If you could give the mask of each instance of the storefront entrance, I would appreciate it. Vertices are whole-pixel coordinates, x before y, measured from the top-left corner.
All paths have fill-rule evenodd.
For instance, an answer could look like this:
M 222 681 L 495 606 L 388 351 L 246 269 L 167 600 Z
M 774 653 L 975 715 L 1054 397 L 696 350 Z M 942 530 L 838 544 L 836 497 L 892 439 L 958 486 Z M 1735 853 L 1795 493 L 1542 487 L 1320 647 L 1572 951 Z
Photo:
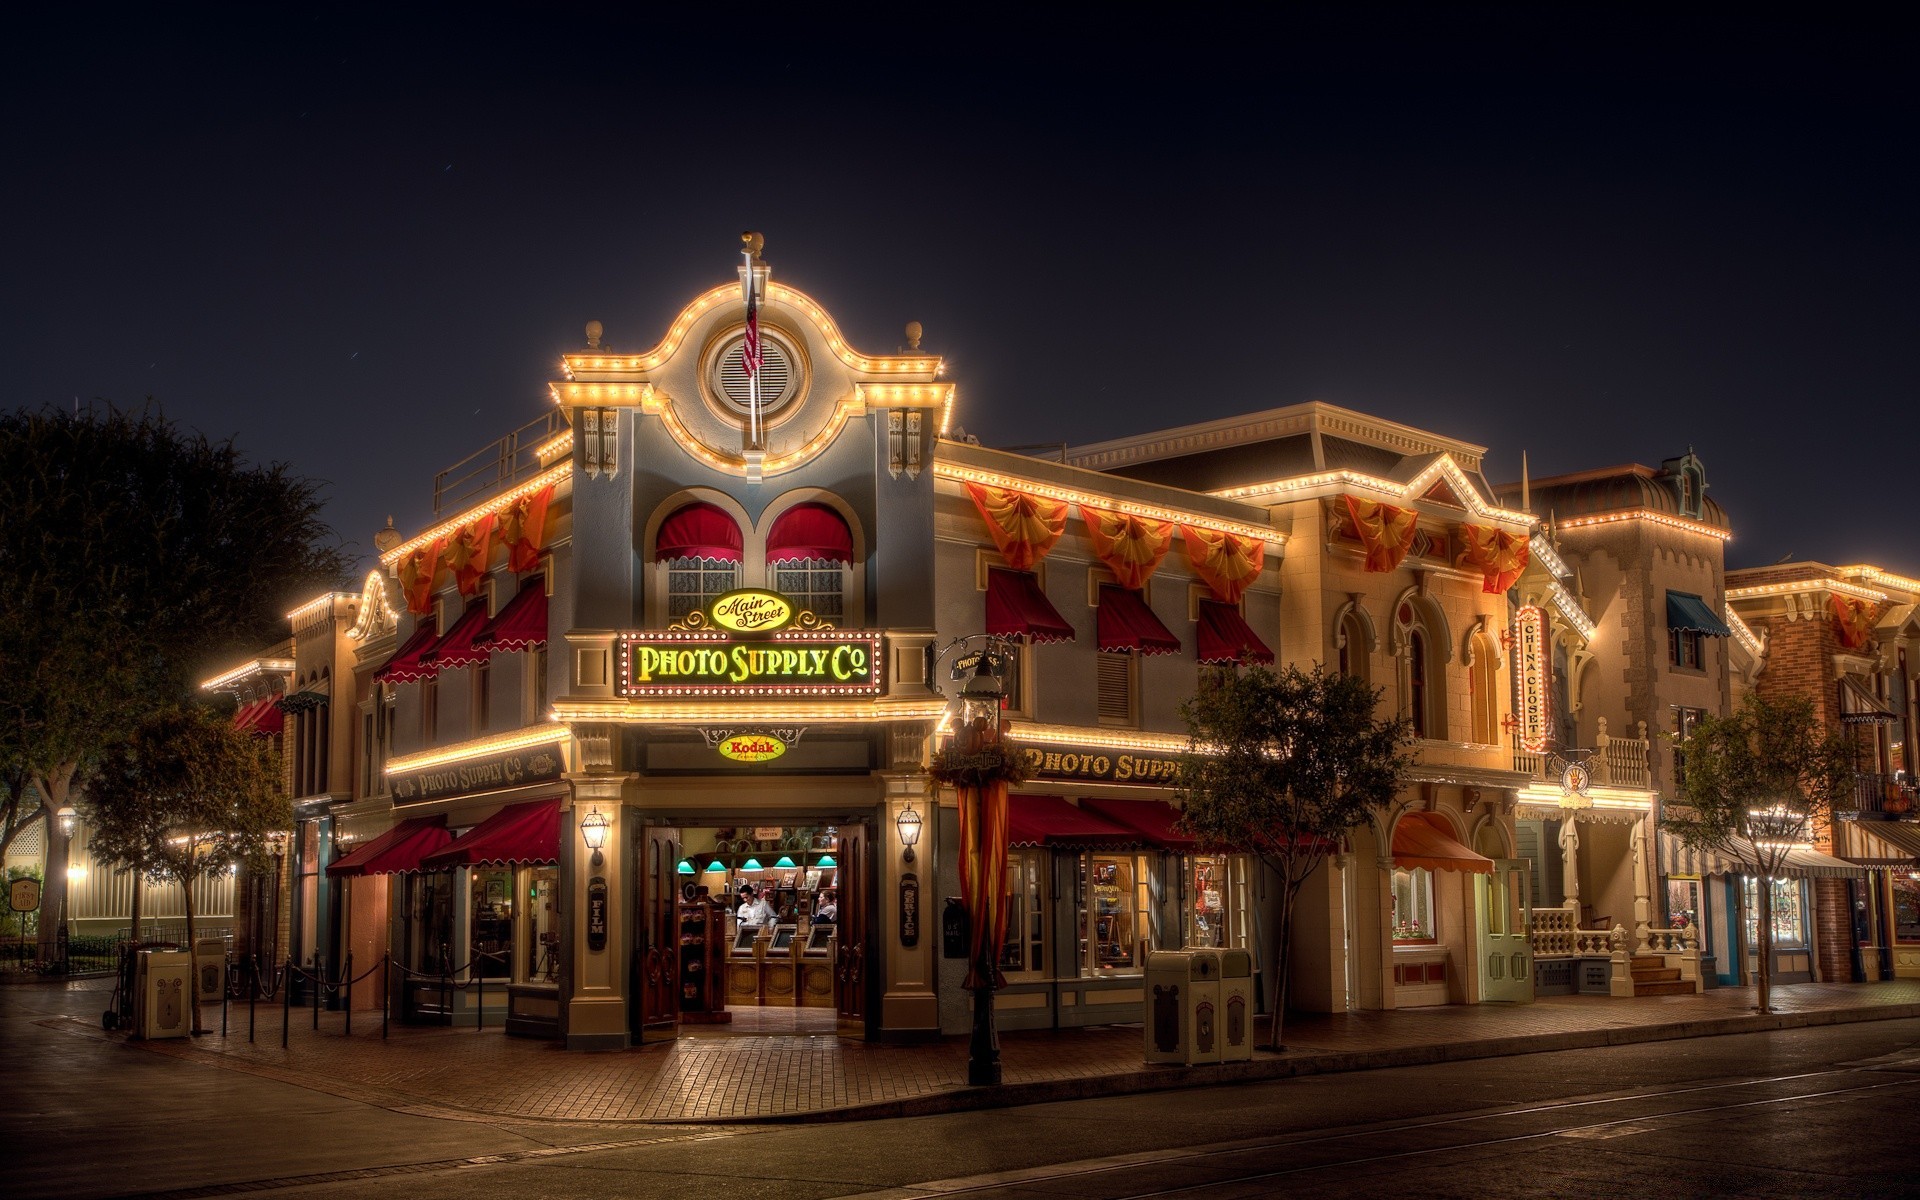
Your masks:
M 637 913 L 632 973 L 632 1036 L 636 1042 L 655 1042 L 685 1035 L 740 1033 L 831 1034 L 869 1038 L 874 878 L 867 861 L 870 836 L 866 822 L 827 818 L 808 824 L 783 816 L 784 824 L 639 825 L 634 838 Z

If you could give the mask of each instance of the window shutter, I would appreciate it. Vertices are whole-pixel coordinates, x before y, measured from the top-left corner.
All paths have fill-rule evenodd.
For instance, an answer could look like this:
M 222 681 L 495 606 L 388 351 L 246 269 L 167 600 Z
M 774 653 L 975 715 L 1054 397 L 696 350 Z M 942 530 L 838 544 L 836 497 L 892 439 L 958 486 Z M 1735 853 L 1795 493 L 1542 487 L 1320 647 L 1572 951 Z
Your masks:
M 1133 724 L 1132 685 L 1133 655 L 1122 653 L 1103 653 L 1096 654 L 1097 666 L 1097 716 L 1102 724 Z

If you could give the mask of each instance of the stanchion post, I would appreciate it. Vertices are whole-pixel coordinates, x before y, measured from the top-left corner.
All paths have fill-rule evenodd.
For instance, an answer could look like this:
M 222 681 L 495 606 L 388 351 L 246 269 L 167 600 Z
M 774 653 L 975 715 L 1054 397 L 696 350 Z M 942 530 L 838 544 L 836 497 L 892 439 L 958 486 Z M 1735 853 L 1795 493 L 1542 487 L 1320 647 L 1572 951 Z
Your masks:
M 313 959 L 315 966 L 311 981 L 313 1001 L 312 1008 L 312 1029 L 317 1033 L 319 1026 L 319 1017 L 324 978 L 324 969 L 321 958 L 316 954 Z
M 249 980 L 249 1044 L 253 1043 L 255 1039 L 256 1008 L 258 995 L 258 954 L 250 954 L 248 960 Z
M 353 970 L 353 956 L 350 951 L 346 958 L 344 975 L 345 989 L 344 1005 L 345 1009 L 345 1034 L 350 1037 L 352 1033 L 352 1002 Z
M 383 954 L 382 967 L 382 995 L 383 1001 L 382 1024 L 382 1040 L 386 1039 L 388 1035 L 391 998 L 391 956 L 389 952 Z
M 293 959 L 289 954 L 281 984 L 281 988 L 283 1004 L 282 1043 L 283 1050 L 287 1048 L 290 1023 L 291 997 L 291 983 L 293 972 Z
M 476 1031 L 481 1030 L 484 1025 L 484 997 L 485 977 L 483 973 L 477 976 L 476 1017 Z M 472 965 L 470 965 L 470 976 L 472 972 Z M 477 963 L 477 958 L 472 962 Z
M 222 983 L 222 1022 L 221 1035 L 224 1040 L 228 1035 L 229 1014 L 233 964 L 230 950 L 225 956 Z

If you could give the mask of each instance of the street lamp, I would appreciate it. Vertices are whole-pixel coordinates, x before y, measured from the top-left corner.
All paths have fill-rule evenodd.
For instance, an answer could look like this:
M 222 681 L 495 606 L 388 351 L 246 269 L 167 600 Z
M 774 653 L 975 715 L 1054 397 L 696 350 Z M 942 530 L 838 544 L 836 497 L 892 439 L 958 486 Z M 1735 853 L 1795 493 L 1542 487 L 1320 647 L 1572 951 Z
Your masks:
M 602 851 L 607 840 L 608 819 L 594 806 L 588 814 L 580 820 L 580 830 L 584 843 L 592 853 L 591 862 L 596 867 L 603 864 L 604 858 Z
M 916 860 L 915 847 L 919 839 L 923 821 L 916 808 L 908 807 L 897 816 L 896 823 L 899 838 L 904 849 L 903 862 L 912 863 Z

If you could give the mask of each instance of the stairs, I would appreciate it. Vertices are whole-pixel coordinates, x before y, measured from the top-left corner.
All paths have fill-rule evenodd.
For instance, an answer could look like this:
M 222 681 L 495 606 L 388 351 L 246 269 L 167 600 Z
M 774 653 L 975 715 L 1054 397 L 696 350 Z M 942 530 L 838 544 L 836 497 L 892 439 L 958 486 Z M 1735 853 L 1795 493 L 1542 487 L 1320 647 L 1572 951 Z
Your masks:
M 1693 982 L 1682 980 L 1679 967 L 1665 967 L 1665 961 L 1660 955 L 1644 956 L 1636 955 L 1629 960 L 1635 996 L 1670 995 L 1694 994 L 1695 988 Z

